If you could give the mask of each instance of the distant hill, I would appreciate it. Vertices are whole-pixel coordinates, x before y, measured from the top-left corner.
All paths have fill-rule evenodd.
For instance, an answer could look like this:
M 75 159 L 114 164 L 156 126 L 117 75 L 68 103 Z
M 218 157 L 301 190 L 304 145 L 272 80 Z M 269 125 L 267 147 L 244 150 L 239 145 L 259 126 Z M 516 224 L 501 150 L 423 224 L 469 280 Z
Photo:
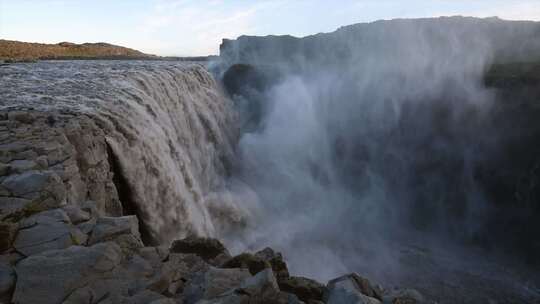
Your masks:
M 17 41 L 5 40 L 0 39 L 0 60 L 13 61 L 25 61 L 43 59 L 155 59 L 159 58 L 158 56 L 146 54 L 136 50 L 106 43 L 88 43 L 78 44 L 67 42 L 63 42 L 56 44 L 52 44 L 30 43 Z

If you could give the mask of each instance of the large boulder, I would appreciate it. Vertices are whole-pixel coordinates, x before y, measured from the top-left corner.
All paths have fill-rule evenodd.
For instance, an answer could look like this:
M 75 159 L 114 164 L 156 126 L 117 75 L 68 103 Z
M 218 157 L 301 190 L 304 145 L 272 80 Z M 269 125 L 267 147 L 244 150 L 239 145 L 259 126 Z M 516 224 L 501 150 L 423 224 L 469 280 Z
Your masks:
M 280 291 L 275 278 L 271 269 L 265 269 L 256 275 L 245 280 L 237 287 L 213 299 L 204 299 L 196 303 L 199 304 L 222 304 L 257 303 L 280 304 L 299 304 L 303 303 L 293 294 Z
M 72 226 L 69 219 L 63 210 L 59 209 L 54 209 L 35 214 L 25 219 L 20 222 L 20 228 L 13 245 L 17 251 L 27 256 L 34 255 L 48 250 L 63 249 L 73 245 L 80 245 L 85 243 L 87 238 L 85 234 L 81 232 L 78 228 Z
M 328 289 L 324 297 L 327 304 L 381 304 L 380 300 L 364 294 L 364 292 L 370 293 L 370 290 L 366 291 L 361 284 L 358 283 L 355 275 L 349 274 L 332 280 L 327 285 Z
M 228 251 L 225 247 L 219 240 L 211 238 L 198 237 L 194 236 L 190 236 L 186 238 L 181 240 L 174 240 L 170 248 L 170 252 L 174 253 L 195 254 L 199 256 L 204 260 L 212 264 L 217 266 L 221 265 L 224 261 L 230 259 L 230 255 Z
M 267 268 L 271 268 L 270 263 L 262 258 L 249 253 L 242 253 L 232 258 L 224 263 L 221 267 L 224 268 L 241 268 L 248 269 L 251 274 L 254 275 Z
M 323 297 L 327 290 L 326 286 L 314 280 L 302 277 L 289 277 L 278 281 L 279 286 L 282 291 L 294 294 L 301 300 L 306 302 L 311 301 L 322 301 Z
M 207 271 L 200 273 L 193 278 L 185 289 L 183 295 L 186 304 L 195 303 L 202 299 L 211 299 L 239 286 L 245 280 L 251 276 L 249 272 L 245 269 L 223 269 L 211 267 Z
M 275 276 L 278 281 L 285 278 L 289 277 L 289 273 L 287 265 L 284 261 L 282 254 L 268 247 L 264 249 L 255 253 L 255 256 L 269 262 L 271 266 Z
M 63 250 L 53 250 L 41 253 L 27 258 L 18 263 L 16 267 L 17 281 L 12 301 L 16 304 L 49 303 L 53 304 L 60 303 L 74 291 L 98 280 L 102 280 L 112 275 L 113 271 L 122 261 L 120 246 L 113 243 L 102 243 L 89 247 L 73 246 Z
M 30 206 L 24 206 L 22 212 L 27 213 L 34 211 L 40 211 L 60 207 L 66 203 L 66 189 L 61 178 L 53 171 L 43 171 L 32 170 L 19 174 L 12 174 L 5 178 L 0 185 L 2 191 L 6 192 L 7 196 L 24 199 L 29 203 L 34 203 Z M 22 213 L 22 216 L 27 215 Z
M 159 269 L 158 273 L 147 286 L 151 290 L 162 294 L 175 295 L 184 291 L 186 283 L 191 281 L 196 276 L 206 272 L 211 266 L 195 254 L 188 254 L 168 253 L 159 247 L 155 247 L 154 252 L 147 249 L 139 251 L 139 254 L 148 261 L 155 268 Z

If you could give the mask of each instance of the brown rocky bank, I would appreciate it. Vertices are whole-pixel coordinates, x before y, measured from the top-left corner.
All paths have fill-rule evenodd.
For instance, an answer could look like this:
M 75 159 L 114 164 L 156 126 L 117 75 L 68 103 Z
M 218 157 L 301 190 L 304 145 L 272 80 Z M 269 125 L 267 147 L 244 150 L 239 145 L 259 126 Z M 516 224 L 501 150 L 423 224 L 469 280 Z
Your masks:
M 56 44 L 48 44 L 24 42 L 0 39 L 0 60 L 13 61 L 29 61 L 41 59 L 151 59 L 158 56 L 146 54 L 136 50 L 124 47 L 106 43 L 86 43 L 78 44 L 67 42 L 63 42 Z

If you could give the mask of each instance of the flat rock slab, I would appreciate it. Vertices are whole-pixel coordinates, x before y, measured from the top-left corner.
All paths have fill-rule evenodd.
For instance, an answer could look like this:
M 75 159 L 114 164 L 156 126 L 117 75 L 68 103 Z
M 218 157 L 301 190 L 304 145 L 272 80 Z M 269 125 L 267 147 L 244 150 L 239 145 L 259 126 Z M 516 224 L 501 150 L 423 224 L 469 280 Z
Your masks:
M 123 216 L 121 217 L 104 217 L 98 218 L 96 224 L 93 229 L 89 240 L 89 244 L 94 244 L 100 242 L 109 241 L 121 235 L 130 234 L 134 236 L 140 240 L 139 225 L 138 220 L 136 216 Z
M 202 299 L 212 299 L 224 293 L 241 285 L 244 280 L 251 277 L 251 275 L 247 269 L 223 269 L 211 267 L 211 268 L 204 272 L 200 273 L 194 277 L 186 288 L 184 292 L 185 301 L 187 304 L 194 303 Z
M 63 249 L 73 245 L 78 245 L 86 242 L 86 235 L 82 233 L 79 229 L 71 225 L 69 219 L 64 211 L 60 209 L 56 209 L 39 213 L 21 221 L 20 228 L 13 245 L 17 251 L 27 256 L 35 255 L 48 250 Z
M 58 207 L 65 199 L 65 187 L 59 176 L 54 171 L 40 171 L 32 170 L 19 174 L 9 175 L 2 183 L 2 187 L 9 191 L 12 196 L 30 199 L 35 199 L 41 192 L 45 191 L 52 196 L 58 205 L 50 207 Z
M 382 304 L 379 300 L 368 296 L 363 294 L 361 288 L 351 275 L 347 275 L 342 277 L 335 279 L 329 282 L 328 287 L 328 291 L 325 297 L 327 304 Z
M 17 278 L 16 286 L 12 301 L 17 304 L 31 304 L 35 303 L 50 304 L 60 303 L 70 295 L 73 291 L 86 285 L 93 281 L 107 277 L 121 262 L 121 249 L 115 243 L 103 243 L 90 247 L 73 246 L 63 250 L 52 250 L 26 258 L 17 264 L 16 268 Z

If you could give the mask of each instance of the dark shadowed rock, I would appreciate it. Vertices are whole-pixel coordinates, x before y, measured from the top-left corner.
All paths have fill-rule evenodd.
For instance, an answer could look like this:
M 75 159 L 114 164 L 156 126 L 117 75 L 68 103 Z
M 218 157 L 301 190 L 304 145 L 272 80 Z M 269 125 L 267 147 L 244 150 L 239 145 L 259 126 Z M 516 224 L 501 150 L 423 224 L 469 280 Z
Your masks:
M 348 276 L 353 279 L 356 283 L 359 289 L 363 294 L 373 298 L 378 298 L 376 299 L 382 300 L 382 290 L 381 290 L 376 286 L 372 285 L 368 279 L 364 278 L 359 275 L 355 273 L 352 273 L 348 275 Z
M 10 302 L 12 292 L 15 285 L 15 273 L 12 267 L 6 262 L 0 261 L 0 303 L 6 303 Z
M 357 282 L 357 277 L 353 274 L 348 274 L 332 280 L 327 285 L 328 289 L 324 297 L 326 303 L 331 304 L 381 304 L 381 302 L 377 299 L 364 294 L 364 289 L 368 293 L 372 292 Z
M 230 258 L 230 255 L 228 251 L 220 241 L 216 239 L 200 237 L 191 236 L 181 240 L 174 240 L 169 251 L 173 253 L 195 254 L 199 256 L 203 259 L 208 262 L 213 262 L 217 259 L 222 259 Z
M 243 268 L 248 269 L 251 274 L 254 275 L 267 268 L 272 268 L 269 262 L 261 258 L 249 253 L 243 253 L 236 256 L 224 263 L 221 267 L 226 268 Z
M 15 235 L 17 231 L 17 224 L 10 223 L 4 222 L 0 222 L 0 252 L 2 252 L 10 248 L 15 237 Z
M 419 304 L 424 303 L 424 297 L 417 291 L 413 289 L 395 289 L 386 292 L 382 297 L 383 304 Z
M 284 278 L 289 277 L 289 273 L 287 265 L 284 261 L 281 253 L 275 251 L 268 247 L 256 253 L 255 256 L 263 259 L 264 260 L 269 262 L 271 266 L 275 276 L 278 281 Z
M 294 294 L 301 300 L 307 302 L 311 300 L 318 301 L 322 301 L 327 288 L 323 285 L 317 281 L 302 277 L 290 277 L 278 281 L 279 287 L 282 291 Z
M 224 293 L 239 286 L 245 280 L 251 276 L 247 270 L 243 269 L 222 269 L 212 267 L 203 273 L 200 273 L 193 278 L 186 287 L 183 294 L 185 302 L 187 304 L 195 303 L 202 299 L 210 299 L 215 298 Z
M 159 293 L 173 295 L 183 292 L 187 281 L 188 282 L 198 275 L 207 271 L 211 267 L 201 258 L 194 254 L 185 254 L 173 253 L 169 254 L 165 257 L 163 250 L 158 248 L 155 253 L 150 254 L 147 252 L 142 256 L 149 261 L 154 267 L 159 269 L 158 274 L 152 280 L 148 286 L 148 289 Z
M 93 281 L 105 278 L 121 263 L 121 249 L 115 243 L 103 243 L 90 247 L 73 246 L 63 250 L 52 250 L 24 259 L 16 265 L 17 282 L 12 302 L 20 304 L 47 303 L 55 304 L 60 303 L 75 290 L 84 286 Z

